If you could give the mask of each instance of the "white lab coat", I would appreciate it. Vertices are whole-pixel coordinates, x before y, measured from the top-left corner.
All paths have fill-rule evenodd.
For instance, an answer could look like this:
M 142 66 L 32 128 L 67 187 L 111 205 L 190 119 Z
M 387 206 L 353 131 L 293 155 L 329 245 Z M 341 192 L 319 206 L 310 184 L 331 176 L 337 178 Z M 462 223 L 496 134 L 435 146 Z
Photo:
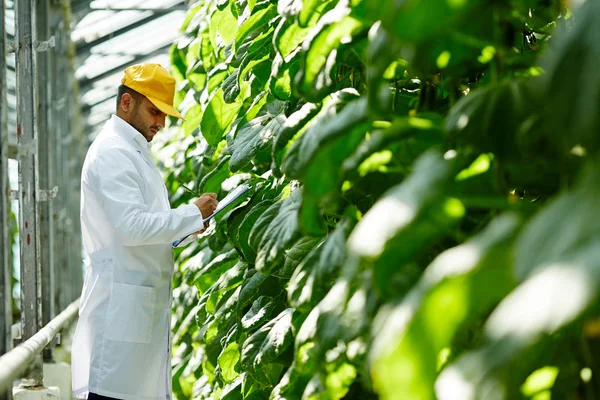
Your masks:
M 79 318 L 72 346 L 72 384 L 74 397 L 86 398 L 89 392 L 120 399 L 171 399 L 170 337 L 171 285 L 173 266 L 172 242 L 203 227 L 202 217 L 198 208 L 192 204 L 171 209 L 166 188 L 159 172 L 155 165 L 147 143 L 140 133 L 120 118 L 113 115 L 89 149 L 83 166 L 81 182 L 81 225 L 87 266 L 80 304 Z

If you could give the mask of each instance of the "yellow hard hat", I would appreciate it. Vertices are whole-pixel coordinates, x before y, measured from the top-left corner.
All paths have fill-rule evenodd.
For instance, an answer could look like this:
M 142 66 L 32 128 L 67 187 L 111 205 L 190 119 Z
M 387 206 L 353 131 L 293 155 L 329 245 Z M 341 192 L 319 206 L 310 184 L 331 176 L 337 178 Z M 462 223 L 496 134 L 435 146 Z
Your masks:
M 160 110 L 168 115 L 179 118 L 185 121 L 185 119 L 173 106 L 173 100 L 175 92 L 175 78 L 164 68 L 159 64 L 149 64 L 136 65 L 128 67 L 125 71 L 121 83 L 143 95 Z

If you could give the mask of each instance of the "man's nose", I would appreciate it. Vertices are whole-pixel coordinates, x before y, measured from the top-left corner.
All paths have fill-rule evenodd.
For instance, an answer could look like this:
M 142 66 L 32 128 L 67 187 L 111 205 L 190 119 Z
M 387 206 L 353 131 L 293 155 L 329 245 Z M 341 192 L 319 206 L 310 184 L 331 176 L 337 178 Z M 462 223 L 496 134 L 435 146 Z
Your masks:
M 165 116 L 159 116 L 157 120 L 155 121 L 155 125 L 158 126 L 158 129 L 162 129 L 164 127 L 166 118 Z

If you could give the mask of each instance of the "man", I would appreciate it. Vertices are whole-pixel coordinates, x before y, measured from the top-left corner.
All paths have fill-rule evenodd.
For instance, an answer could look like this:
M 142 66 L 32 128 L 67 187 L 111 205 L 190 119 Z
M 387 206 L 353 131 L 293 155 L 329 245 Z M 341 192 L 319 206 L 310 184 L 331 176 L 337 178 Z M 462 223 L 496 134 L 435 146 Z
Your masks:
M 175 89 L 175 79 L 158 64 L 146 64 L 127 68 L 118 91 L 117 110 L 91 145 L 85 158 L 81 180 L 81 225 L 87 266 L 80 306 L 79 319 L 72 347 L 73 393 L 75 397 L 94 399 L 167 399 L 171 398 L 170 347 L 171 283 L 173 267 L 172 242 L 204 228 L 203 219 L 214 211 L 218 203 L 215 194 L 204 194 L 192 204 L 171 209 L 166 188 L 149 149 L 149 143 L 164 125 L 166 114 L 184 119 L 172 105 Z

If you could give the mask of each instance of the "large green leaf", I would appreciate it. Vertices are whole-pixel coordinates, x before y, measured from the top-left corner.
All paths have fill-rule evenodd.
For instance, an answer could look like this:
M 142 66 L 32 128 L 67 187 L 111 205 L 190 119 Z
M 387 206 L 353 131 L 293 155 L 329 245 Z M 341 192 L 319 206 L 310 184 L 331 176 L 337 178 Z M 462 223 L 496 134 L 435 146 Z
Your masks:
M 269 104 L 258 116 L 239 128 L 233 142 L 229 147 L 232 154 L 230 165 L 230 170 L 234 172 L 239 170 L 250 164 L 252 160 L 256 157 L 258 152 L 266 149 L 270 150 L 274 138 L 282 128 L 285 118 L 283 111 L 284 103 L 275 102 Z
M 274 303 L 272 298 L 268 296 L 261 296 L 255 300 L 250 309 L 241 319 L 241 324 L 244 329 L 249 331 L 253 330 L 258 327 L 263 325 L 271 316 L 271 314 L 275 307 L 275 303 Z
M 300 61 L 298 56 L 299 52 L 297 52 L 292 55 L 290 62 L 285 62 L 281 55 L 277 54 L 273 61 L 268 85 L 270 93 L 276 98 L 282 100 L 290 100 L 293 94 L 292 87 L 293 78 L 296 74 L 298 70 Z
M 273 200 L 264 200 L 252 208 L 244 217 L 241 223 L 237 229 L 232 230 L 232 240 L 234 240 L 240 248 L 244 258 L 249 262 L 255 262 L 258 246 L 255 247 L 250 244 L 250 234 L 257 221 L 266 210 L 273 204 Z
M 322 14 L 333 7 L 337 2 L 330 0 L 299 0 L 302 4 L 298 14 L 298 22 L 300 26 L 305 27 L 309 26 L 311 22 L 319 19 Z
M 453 107 L 446 120 L 446 128 L 449 133 L 454 136 L 459 143 L 466 143 L 476 146 L 483 152 L 494 152 L 498 157 L 507 158 L 518 156 L 517 140 L 521 126 L 525 122 L 526 116 L 532 114 L 531 97 L 527 92 L 526 88 L 521 81 L 508 81 L 497 85 L 491 85 L 474 91 L 464 98 Z
M 234 369 L 238 363 L 240 358 L 240 354 L 238 344 L 234 342 L 228 345 L 219 356 L 218 360 L 219 366 L 221 370 L 221 375 L 227 384 L 235 380 L 240 374 Z
M 229 104 L 225 102 L 223 89 L 219 89 L 212 98 L 204 112 L 200 126 L 202 135 L 210 145 L 216 146 L 227 132 L 228 131 L 242 106 L 241 102 L 237 101 Z
M 445 161 L 437 152 L 429 152 L 419 158 L 411 175 L 401 184 L 390 189 L 369 211 L 359 223 L 349 239 L 349 246 L 352 251 L 364 258 L 376 260 L 375 271 L 375 280 L 382 295 L 403 294 L 401 290 L 401 281 L 411 277 L 409 273 L 402 277 L 400 268 L 437 240 L 447 234 L 450 228 L 461 219 L 465 211 L 461 202 L 446 195 L 445 190 L 452 176 L 452 163 Z
M 228 169 L 230 155 L 228 155 L 221 158 L 218 163 L 213 169 L 203 177 L 198 186 L 198 192 L 219 193 L 220 191 L 222 182 L 229 177 L 229 167 Z
M 288 348 L 293 343 L 292 322 L 293 309 L 286 309 L 276 317 L 253 334 L 245 341 L 242 347 L 241 363 L 243 367 L 249 370 L 254 370 L 265 364 L 272 362 Z
M 210 19 L 212 23 L 208 26 L 211 31 L 211 41 L 216 44 L 216 34 L 218 33 L 221 39 L 225 45 L 231 42 L 236 36 L 238 26 L 237 25 L 237 21 L 231 12 L 231 8 L 227 7 L 222 10 L 216 10 Z
M 596 237 L 553 262 L 549 262 L 545 267 L 525 281 L 506 297 L 494 311 L 486 323 L 484 332 L 486 345 L 479 349 L 466 353 L 442 372 L 436 383 L 436 394 L 440 400 L 450 399 L 450 388 L 461 388 L 453 393 L 467 400 L 481 398 L 491 385 L 499 395 L 507 394 L 515 381 L 522 382 L 526 377 L 528 368 L 534 367 L 528 358 L 521 355 L 532 353 L 532 348 L 538 353 L 545 349 L 540 343 L 545 339 L 577 321 L 581 316 L 597 307 L 600 284 L 600 239 Z M 557 293 L 565 295 L 557 297 Z
M 341 166 L 344 160 L 353 153 L 358 145 L 364 138 L 371 125 L 367 118 L 366 99 L 362 98 L 349 103 L 340 112 L 339 109 L 344 103 L 333 103 L 323 111 L 310 127 L 293 144 L 287 153 L 282 167 L 288 176 L 302 181 L 305 185 L 303 202 L 300 215 L 300 222 L 303 230 L 314 235 L 320 234 L 323 230 L 320 225 L 319 204 L 330 210 L 336 211 L 335 197 L 342 184 L 343 173 Z
M 266 274 L 271 273 L 275 268 L 280 267 L 279 263 L 283 260 L 285 251 L 292 242 L 297 239 L 299 234 L 298 227 L 298 210 L 302 193 L 301 189 L 296 189 L 283 201 L 277 202 L 267 209 L 257 221 L 250 235 L 250 244 L 258 243 L 258 250 L 256 260 L 256 269 Z
M 302 43 L 310 31 L 311 29 L 303 28 L 287 20 L 283 19 L 275 30 L 274 37 L 274 47 L 282 58 L 285 59 Z
M 409 0 L 403 1 L 385 0 L 373 1 L 369 6 L 378 9 L 383 18 L 383 25 L 396 35 L 400 39 L 405 42 L 418 42 L 449 31 L 455 26 L 464 21 L 476 7 L 483 6 L 485 2 L 478 0 Z M 473 11 L 472 16 L 478 15 Z M 381 10 L 385 10 L 382 15 Z
M 272 18 L 276 16 L 277 10 L 276 6 L 267 2 L 267 6 L 259 10 L 255 10 L 251 15 L 239 28 L 236 34 L 235 39 L 235 45 L 237 49 L 240 46 L 246 37 L 251 32 L 261 28 L 265 24 Z
M 512 244 L 519 228 L 518 218 L 513 215 L 506 215 L 495 221 L 483 232 L 466 243 L 446 251 L 436 258 L 412 290 L 399 305 L 385 308 L 380 313 L 371 355 L 371 369 L 376 389 L 383 399 L 393 399 L 399 397 L 429 399 L 435 399 L 434 384 L 437 374 L 439 352 L 450 345 L 459 328 L 464 329 L 466 320 L 486 312 L 514 287 L 511 269 Z M 414 371 L 408 375 L 402 371 Z
M 238 253 L 234 250 L 228 251 L 230 252 L 220 254 L 205 265 L 189 265 L 192 270 L 191 275 L 191 281 L 203 291 L 209 288 L 218 278 L 223 271 L 228 269 L 234 265 L 238 260 Z
M 284 149 L 292 139 L 299 131 L 303 130 L 308 126 L 310 121 L 314 118 L 321 109 L 320 104 L 306 103 L 301 108 L 290 115 L 287 119 L 273 142 L 273 170 L 277 172 L 278 176 L 280 173 L 279 168 L 282 164 L 284 155 Z
M 357 35 L 366 29 L 359 20 L 351 16 L 344 16 L 349 10 L 344 11 L 343 7 L 339 7 L 326 14 L 303 43 L 304 57 L 301 58 L 300 68 L 295 78 L 294 84 L 299 93 L 309 100 L 314 102 L 321 101 L 323 97 L 335 89 L 335 81 L 333 74 L 337 56 L 337 51 L 340 46 L 349 42 Z
M 285 252 L 284 266 L 278 273 L 278 275 L 287 277 L 291 275 L 297 267 L 311 251 L 315 247 L 321 242 L 322 238 L 318 237 L 302 236 L 299 240 Z
M 577 144 L 596 152 L 600 147 L 597 133 L 600 126 L 600 119 L 597 112 L 600 106 L 600 89 L 596 82 L 600 81 L 600 72 L 597 66 L 600 55 L 600 48 L 595 44 L 600 33 L 600 4 L 596 1 L 585 1 L 580 8 L 576 10 L 572 29 L 565 31 L 564 29 L 556 33 L 556 48 L 545 55 L 542 65 L 546 73 L 539 80 L 533 80 L 531 85 L 539 97 L 539 104 L 549 111 L 545 116 L 548 120 L 547 129 L 561 146 L 563 151 L 567 151 Z M 565 134 L 566 130 L 571 134 Z
M 341 267 L 344 263 L 346 259 L 346 240 L 350 232 L 354 226 L 354 221 L 346 217 L 336 228 L 323 243 L 316 246 L 310 252 L 298 265 L 293 274 L 288 285 L 288 300 L 291 306 L 302 312 L 308 312 L 322 300 L 330 286 L 340 272 Z
M 589 218 L 597 213 L 600 190 L 600 171 L 598 162 L 588 164 L 585 172 L 573 190 L 562 194 L 551 201 L 527 224 L 516 246 L 515 269 L 517 277 L 522 280 L 534 273 L 546 264 L 555 262 L 587 241 L 600 236 L 600 221 L 595 218 Z

